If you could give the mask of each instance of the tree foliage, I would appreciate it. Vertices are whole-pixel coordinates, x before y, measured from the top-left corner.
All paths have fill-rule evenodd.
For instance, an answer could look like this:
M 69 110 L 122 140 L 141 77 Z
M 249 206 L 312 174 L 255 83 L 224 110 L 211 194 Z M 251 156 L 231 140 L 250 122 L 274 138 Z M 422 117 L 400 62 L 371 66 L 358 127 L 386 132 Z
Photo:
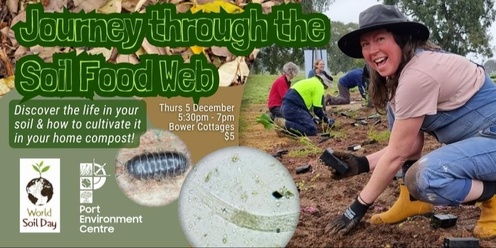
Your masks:
M 304 63 L 304 50 L 308 48 L 293 48 L 283 47 L 275 45 L 273 45 L 266 47 L 262 48 L 258 54 L 256 59 L 251 69 L 253 73 L 262 73 L 266 72 L 272 74 L 279 74 L 281 71 L 284 64 L 288 62 L 292 62 L 302 67 L 303 67 Z M 301 2 L 302 13 L 324 13 L 335 0 L 305 0 Z
M 331 40 L 329 44 L 328 53 L 328 61 L 329 69 L 332 74 L 336 74 L 340 72 L 345 72 L 351 69 L 356 67 L 356 59 L 349 57 L 340 51 L 338 47 L 337 43 L 340 37 L 349 32 L 358 28 L 358 24 L 354 23 L 349 23 L 345 24 L 341 22 L 337 21 L 331 21 Z M 359 60 L 362 62 L 363 64 L 363 60 Z
M 496 11 L 494 7 L 494 0 L 473 0 L 469 1 L 465 0 L 384 0 L 384 4 L 394 4 L 413 20 L 421 22 L 427 26 L 431 32 L 431 40 L 446 50 L 464 56 L 470 53 L 474 53 L 489 57 L 493 57 L 492 48 L 490 45 L 491 35 L 488 31 L 496 18 Z
M 495 74 L 496 72 L 496 60 L 492 59 L 489 60 L 485 62 L 487 63 L 484 63 L 484 67 L 488 73 Z
M 314 12 L 319 13 L 323 13 L 328 10 L 330 6 L 335 0 L 305 0 L 301 2 L 302 8 L 304 10 L 309 11 L 305 13 Z
M 256 74 L 262 73 L 277 74 L 281 74 L 283 65 L 288 62 L 292 62 L 298 65 L 302 65 L 304 62 L 304 54 L 303 49 L 297 48 L 282 47 L 275 45 L 270 45 L 272 46 L 265 47 L 261 49 L 255 60 L 251 70 Z
M 395 5 L 413 21 L 424 23 L 431 31 L 430 40 L 439 45 L 445 50 L 465 56 L 469 54 L 475 54 L 485 57 L 492 57 L 494 48 L 489 44 L 493 37 L 489 31 L 492 24 L 496 19 L 495 0 L 489 0 L 387 0 L 379 1 L 378 2 Z M 303 67 L 304 61 L 303 51 L 313 47 L 301 48 L 287 48 L 275 46 L 271 46 L 262 49 L 258 55 L 253 68 L 254 73 L 268 72 L 278 74 L 285 63 L 291 61 Z M 337 45 L 338 39 L 346 33 L 359 27 L 357 23 L 344 23 L 336 21 L 331 21 L 331 39 L 328 46 L 324 47 L 328 53 L 328 64 L 330 71 L 334 74 L 347 71 L 363 64 L 363 60 L 349 58 L 340 51 Z M 304 13 L 317 12 L 323 13 L 332 5 L 335 0 L 328 1 L 324 0 L 305 0 L 300 3 Z

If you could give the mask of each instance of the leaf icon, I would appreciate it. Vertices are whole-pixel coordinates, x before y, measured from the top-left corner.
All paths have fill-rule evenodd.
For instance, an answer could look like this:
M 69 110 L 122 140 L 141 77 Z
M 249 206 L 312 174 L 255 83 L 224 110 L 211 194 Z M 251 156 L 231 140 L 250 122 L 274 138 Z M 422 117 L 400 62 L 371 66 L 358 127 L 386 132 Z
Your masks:
M 91 182 L 90 180 L 85 178 L 86 179 L 81 180 L 83 181 L 81 182 L 84 187 L 87 188 L 91 186 Z
M 43 168 L 42 168 L 44 161 L 42 161 L 38 164 L 39 163 L 32 164 L 33 169 L 38 172 L 40 177 L 42 173 L 48 171 L 50 167 L 49 165 L 48 165 Z

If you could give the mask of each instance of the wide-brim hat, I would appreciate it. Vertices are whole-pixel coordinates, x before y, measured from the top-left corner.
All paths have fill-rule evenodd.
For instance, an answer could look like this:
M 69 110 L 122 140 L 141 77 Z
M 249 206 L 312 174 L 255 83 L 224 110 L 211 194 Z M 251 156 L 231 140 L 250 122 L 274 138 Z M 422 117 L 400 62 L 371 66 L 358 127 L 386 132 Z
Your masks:
M 341 37 L 338 42 L 338 46 L 342 52 L 351 57 L 356 58 L 363 58 L 360 43 L 360 36 L 370 31 L 382 28 L 387 28 L 402 33 L 410 34 L 414 39 L 421 40 L 427 40 L 430 34 L 428 29 L 424 24 L 410 21 L 393 5 L 387 5 L 379 4 L 368 8 L 359 14 L 359 28 Z

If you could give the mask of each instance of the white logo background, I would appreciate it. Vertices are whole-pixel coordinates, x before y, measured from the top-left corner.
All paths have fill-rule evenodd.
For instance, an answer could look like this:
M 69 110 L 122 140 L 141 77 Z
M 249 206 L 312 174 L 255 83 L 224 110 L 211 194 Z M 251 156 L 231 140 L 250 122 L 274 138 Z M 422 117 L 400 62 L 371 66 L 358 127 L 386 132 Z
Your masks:
M 60 158 L 20 158 L 19 183 L 20 181 L 19 190 L 20 206 L 19 210 L 20 214 L 20 233 L 60 233 L 60 197 L 61 193 L 60 176 Z M 43 197 L 44 193 L 40 194 L 41 189 L 34 190 L 32 185 L 29 190 L 37 196 L 38 200 L 34 203 L 28 198 L 27 186 L 32 180 L 40 178 L 40 173 L 33 168 L 33 166 L 37 167 L 43 161 L 42 166 L 39 168 L 41 172 L 41 177 L 46 179 L 38 182 L 48 182 L 52 185 L 53 194 L 51 198 Z M 37 187 L 47 187 L 41 183 Z M 45 167 L 46 171 L 42 171 Z M 32 192 L 37 192 L 36 194 Z

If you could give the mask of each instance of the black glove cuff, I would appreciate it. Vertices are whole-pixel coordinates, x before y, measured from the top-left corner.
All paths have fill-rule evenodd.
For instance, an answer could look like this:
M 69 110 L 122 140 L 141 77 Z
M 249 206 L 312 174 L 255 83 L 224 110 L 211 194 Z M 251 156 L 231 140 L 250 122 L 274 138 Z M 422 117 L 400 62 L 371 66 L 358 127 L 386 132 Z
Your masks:
M 344 216 L 350 220 L 354 219 L 357 215 L 360 218 L 362 218 L 368 210 L 371 205 L 365 205 L 360 202 L 357 196 L 357 198 L 348 209 L 345 210 Z
M 364 156 L 359 156 L 351 155 L 355 157 L 358 163 L 358 171 L 359 175 L 361 173 L 369 172 L 370 170 L 368 159 Z

